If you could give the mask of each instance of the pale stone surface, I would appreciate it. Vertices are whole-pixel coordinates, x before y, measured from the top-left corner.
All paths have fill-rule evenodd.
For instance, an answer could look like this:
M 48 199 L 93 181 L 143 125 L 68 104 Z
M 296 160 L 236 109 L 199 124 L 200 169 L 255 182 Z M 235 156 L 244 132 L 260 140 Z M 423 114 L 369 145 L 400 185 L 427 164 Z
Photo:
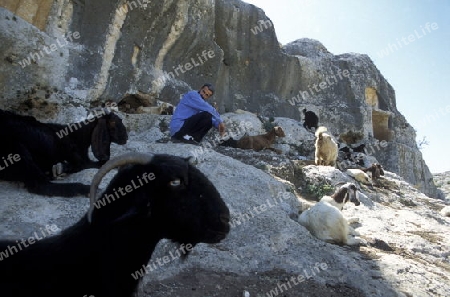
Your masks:
M 343 283 L 350 287 L 362 290 L 366 296 L 446 296 L 450 289 L 447 279 L 449 271 L 450 239 L 447 235 L 450 230 L 450 218 L 443 217 L 439 212 L 444 206 L 444 201 L 426 197 L 395 174 L 388 171 L 379 186 L 371 187 L 356 183 L 362 194 L 360 206 L 348 205 L 343 210 L 345 217 L 358 217 L 360 223 L 356 229 L 369 244 L 358 248 L 343 247 L 322 242 L 314 237 L 304 228 L 295 221 L 304 204 L 315 203 L 293 192 L 300 193 L 294 184 L 280 175 L 274 176 L 269 168 L 262 170 L 217 152 L 213 149 L 186 144 L 156 143 L 164 133 L 157 132 L 150 120 L 141 122 L 150 125 L 147 129 L 131 133 L 129 142 L 125 146 L 112 145 L 112 156 L 131 151 L 155 153 L 166 153 L 185 157 L 197 154 L 197 166 L 215 185 L 230 209 L 233 226 L 227 239 L 216 245 L 198 244 L 185 262 L 175 259 L 160 266 L 157 260 L 169 255 L 177 247 L 166 241 L 161 241 L 150 262 L 154 271 L 146 275 L 142 287 L 169 278 L 192 268 L 247 276 L 275 269 L 297 275 L 306 275 L 311 280 L 320 284 L 332 284 Z M 48 225 L 54 225 L 62 229 L 77 221 L 88 209 L 88 198 L 49 198 L 28 194 L 20 185 L 0 181 L 0 232 L 1 238 L 23 238 Z M 300 167 L 302 174 L 298 178 L 310 184 L 322 185 L 324 181 L 332 185 L 355 180 L 338 170 L 328 166 L 309 166 Z M 256 153 L 249 151 L 242 151 L 241 158 L 268 160 L 274 168 L 285 166 L 289 159 L 271 152 Z M 68 181 L 78 181 L 89 184 L 96 170 L 90 169 L 64 178 Z M 105 177 L 99 188 L 104 188 L 115 173 L 114 171 Z M 311 268 L 324 263 L 327 268 L 311 274 Z

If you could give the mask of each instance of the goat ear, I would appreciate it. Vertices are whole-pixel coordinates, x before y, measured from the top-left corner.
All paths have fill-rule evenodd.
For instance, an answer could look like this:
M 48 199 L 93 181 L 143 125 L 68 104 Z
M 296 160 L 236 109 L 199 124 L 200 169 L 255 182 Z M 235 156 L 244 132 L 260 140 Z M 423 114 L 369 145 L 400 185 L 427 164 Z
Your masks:
M 337 203 L 343 203 L 347 202 L 348 198 L 348 191 L 346 187 L 340 187 L 332 196 Z
M 112 224 L 119 223 L 129 220 L 127 219 L 135 218 L 139 213 L 139 209 L 134 204 L 132 207 L 127 209 L 125 213 L 124 213 L 120 216 L 112 220 Z M 147 214 L 148 214 L 149 217 L 151 213 L 150 211 L 150 209 Z
M 108 126 L 108 120 L 103 118 L 99 118 L 96 126 L 93 131 L 91 139 L 91 143 L 92 151 L 95 157 L 100 161 L 106 161 L 110 159 L 110 146 L 111 142 L 110 137 Z
M 197 165 L 198 161 L 196 157 L 194 156 L 189 156 L 183 159 L 189 164 L 193 165 Z
M 380 174 L 380 175 L 384 175 L 384 171 L 382 166 L 381 165 L 377 165 L 379 166 Z
M 120 223 L 126 221 L 131 218 L 135 217 L 138 213 L 138 209 L 136 207 L 132 206 L 132 207 L 125 210 L 127 211 L 123 213 L 118 216 L 114 217 L 109 216 L 100 210 L 101 211 L 95 211 L 92 215 L 92 220 L 91 224 L 99 226 L 113 225 L 114 224 Z M 106 204 L 105 208 L 109 206 L 107 205 Z
M 137 198 L 130 202 L 116 203 L 120 201 L 116 201 L 112 203 L 116 205 L 108 204 L 104 206 L 103 205 L 100 209 L 96 209 L 92 215 L 92 224 L 99 226 L 104 226 L 109 225 L 120 224 L 129 220 L 135 219 L 139 217 L 141 218 L 150 217 L 151 213 L 150 208 L 151 210 L 150 204 L 144 192 L 135 191 L 133 198 Z M 123 197 L 123 199 L 129 198 L 131 197 Z

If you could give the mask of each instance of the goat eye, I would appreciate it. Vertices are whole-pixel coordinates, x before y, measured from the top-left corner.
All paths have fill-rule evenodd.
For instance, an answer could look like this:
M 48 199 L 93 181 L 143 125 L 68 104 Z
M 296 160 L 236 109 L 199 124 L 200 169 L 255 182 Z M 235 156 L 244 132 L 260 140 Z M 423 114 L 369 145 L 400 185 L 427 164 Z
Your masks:
M 170 182 L 170 186 L 176 187 L 181 185 L 181 181 L 180 179 L 176 179 L 171 181 Z

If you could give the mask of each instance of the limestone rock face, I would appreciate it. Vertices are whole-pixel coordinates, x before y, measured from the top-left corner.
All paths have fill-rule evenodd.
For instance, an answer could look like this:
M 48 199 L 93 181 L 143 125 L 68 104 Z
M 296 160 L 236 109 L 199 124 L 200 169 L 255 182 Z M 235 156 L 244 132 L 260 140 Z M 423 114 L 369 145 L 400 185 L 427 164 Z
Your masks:
M 300 56 L 313 58 L 323 56 L 332 56 L 332 55 L 321 42 L 313 39 L 306 38 L 302 38 L 285 45 L 283 49 L 290 55 Z
M 283 117 L 301 121 L 303 108 L 314 111 L 320 118 L 319 124 L 325 126 L 339 140 L 350 145 L 364 143 L 373 150 L 373 155 L 389 170 L 399 174 L 426 194 L 432 196 L 438 195 L 431 175 L 416 144 L 414 130 L 396 108 L 395 92 L 367 55 L 359 54 L 332 55 L 318 40 L 301 39 L 281 47 L 275 34 L 274 26 L 261 9 L 238 0 L 182 0 L 168 1 L 118 0 L 76 1 L 54 1 L 49 10 L 47 1 L 41 1 L 43 9 L 36 24 L 24 13 L 11 6 L 0 7 L 0 37 L 2 41 L 0 63 L 1 107 L 21 111 L 45 109 L 51 104 L 58 105 L 47 115 L 56 118 L 61 110 L 99 104 L 106 101 L 119 102 L 130 94 L 146 94 L 152 98 L 175 104 L 183 93 L 206 82 L 215 83 L 217 91 L 213 99 L 222 113 L 240 109 L 258 113 L 267 117 Z M 33 92 L 38 87 L 51 90 L 42 96 Z M 42 25 L 42 16 L 48 14 L 46 25 Z M 30 104 L 23 108 L 24 100 L 32 100 Z M 36 105 L 34 99 L 46 101 Z
M 441 193 L 441 198 L 444 197 L 448 202 L 450 199 L 450 171 L 446 171 L 448 172 L 438 173 L 433 175 L 433 178 L 438 189 Z
M 220 275 L 220 280 L 205 278 L 202 283 L 211 283 L 216 287 L 213 294 L 207 294 L 197 287 L 194 296 L 240 296 L 236 293 L 230 294 L 230 290 L 248 290 L 251 296 L 265 296 L 280 283 L 286 287 L 283 295 L 296 296 L 322 288 L 344 287 L 360 294 L 346 293 L 332 296 L 372 296 L 377 297 L 418 296 L 447 296 L 450 289 L 447 277 L 449 269 L 450 239 L 447 235 L 450 228 L 450 219 L 439 213 L 445 205 L 444 201 L 427 197 L 395 174 L 387 171 L 380 184 L 373 187 L 356 181 L 341 171 L 329 166 L 299 165 L 292 175 L 286 174 L 290 162 L 284 154 L 279 155 L 272 151 L 256 152 L 230 148 L 242 161 L 210 148 L 188 144 L 156 143 L 163 134 L 160 123 L 170 116 L 142 115 L 129 115 L 124 123 L 130 128 L 136 127 L 141 130 L 133 130 L 126 145 L 114 145 L 111 149 L 112 157 L 131 152 L 167 153 L 184 157 L 196 156 L 196 165 L 213 183 L 230 209 L 232 229 L 226 239 L 218 244 L 198 244 L 184 262 L 176 256 L 177 246 L 167 240 L 162 240 L 158 245 L 149 263 L 142 263 L 147 269 L 143 273 L 141 292 L 136 296 L 184 296 L 196 287 L 188 281 L 188 288 L 176 295 L 171 292 L 181 285 L 178 281 L 171 281 L 172 277 L 197 274 L 200 269 L 210 275 Z M 90 207 L 87 197 L 64 198 L 60 197 L 49 198 L 29 193 L 18 183 L 0 181 L 0 239 L 32 238 L 37 231 L 53 225 L 57 230 L 65 229 L 80 219 Z M 326 243 L 316 238 L 297 222 L 299 213 L 316 202 L 298 194 L 300 187 L 315 194 L 323 193 L 326 185 L 332 185 L 332 190 L 341 182 L 353 182 L 359 188 L 361 205 L 347 204 L 342 212 L 346 218 L 358 217 L 360 223 L 355 227 L 367 244 L 353 248 Z M 64 177 L 63 181 L 90 184 L 97 169 L 89 169 Z M 272 286 L 259 287 L 243 280 L 260 275 Z M 246 125 L 248 133 L 257 133 L 259 125 L 249 117 L 241 117 L 251 125 Z M 117 171 L 111 170 L 99 186 L 104 190 Z M 276 118 L 277 123 L 289 125 L 288 134 L 297 128 L 286 119 Z M 300 277 L 305 279 L 287 286 L 288 279 Z M 161 283 L 168 283 L 158 290 L 150 289 Z M 279 143 L 290 144 L 290 139 L 280 139 Z M 333 294 L 314 294 L 314 296 L 330 296 Z M 266 277 L 271 270 L 275 277 Z M 227 115 L 227 119 L 233 119 L 234 115 Z

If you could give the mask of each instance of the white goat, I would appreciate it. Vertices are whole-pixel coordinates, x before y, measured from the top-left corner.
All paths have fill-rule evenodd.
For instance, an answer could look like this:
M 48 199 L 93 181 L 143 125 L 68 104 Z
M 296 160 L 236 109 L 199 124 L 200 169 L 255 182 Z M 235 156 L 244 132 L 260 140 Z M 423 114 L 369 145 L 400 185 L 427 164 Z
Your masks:
M 370 179 L 367 173 L 360 169 L 354 169 L 350 168 L 345 171 L 345 173 L 348 175 L 353 178 L 357 181 L 364 184 L 371 184 Z
M 360 203 L 356 187 L 353 183 L 346 183 L 335 191 L 335 193 L 330 196 L 323 196 L 321 200 L 309 209 L 303 212 L 299 217 L 298 222 L 307 229 L 316 237 L 324 241 L 332 243 L 351 245 L 356 245 L 364 242 L 360 239 L 350 235 L 359 235 L 353 228 L 349 226 L 349 223 L 353 223 L 359 221 L 353 218 L 350 222 L 345 219 L 341 211 L 345 203 L 349 201 L 353 202 L 357 207 Z
M 338 154 L 338 145 L 337 143 L 330 134 L 326 133 L 327 128 L 322 126 L 316 130 L 315 134 L 316 138 L 315 145 L 315 164 L 318 165 L 332 166 L 336 166 L 336 162 Z
M 442 216 L 449 217 L 450 217 L 450 206 L 445 206 L 440 212 Z

